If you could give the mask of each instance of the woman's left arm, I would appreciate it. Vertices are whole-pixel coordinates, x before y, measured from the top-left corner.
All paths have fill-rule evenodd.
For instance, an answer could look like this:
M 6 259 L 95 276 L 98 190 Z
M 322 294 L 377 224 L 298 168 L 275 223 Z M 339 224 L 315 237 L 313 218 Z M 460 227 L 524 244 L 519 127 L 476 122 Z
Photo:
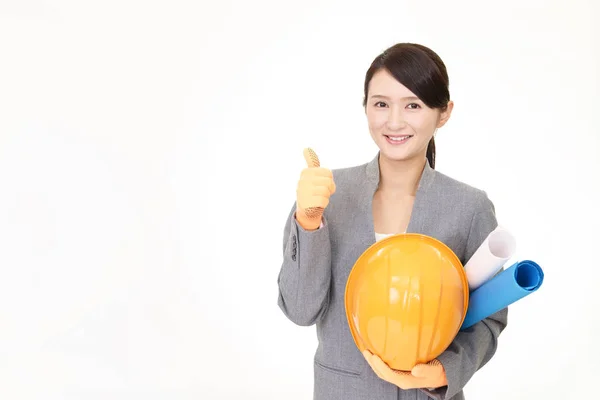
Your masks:
M 496 351 L 499 336 L 507 325 L 508 308 L 505 308 L 464 330 L 459 332 L 451 344 L 437 359 L 442 365 L 446 374 L 447 386 L 432 390 L 421 389 L 431 397 L 442 400 L 451 398 L 463 389 L 474 374 L 492 358 Z M 483 242 L 498 225 L 493 204 L 485 193 L 475 211 L 472 218 L 464 256 L 465 262 L 469 260 Z

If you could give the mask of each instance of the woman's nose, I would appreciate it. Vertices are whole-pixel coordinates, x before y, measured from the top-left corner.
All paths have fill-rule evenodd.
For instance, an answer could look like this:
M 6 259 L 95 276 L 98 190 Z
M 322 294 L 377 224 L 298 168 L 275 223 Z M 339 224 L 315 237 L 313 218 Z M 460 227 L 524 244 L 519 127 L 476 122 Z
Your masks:
M 390 130 L 399 130 L 405 127 L 406 123 L 401 113 L 396 111 L 396 112 L 392 110 L 388 115 L 388 119 L 387 123 Z

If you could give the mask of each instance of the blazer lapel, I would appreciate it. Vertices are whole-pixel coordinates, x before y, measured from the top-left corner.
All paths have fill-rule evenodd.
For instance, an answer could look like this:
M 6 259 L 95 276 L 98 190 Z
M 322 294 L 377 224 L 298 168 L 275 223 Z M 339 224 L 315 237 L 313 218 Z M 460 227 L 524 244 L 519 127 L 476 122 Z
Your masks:
M 435 170 L 431 168 L 428 160 L 425 164 L 418 186 L 409 223 L 407 230 L 407 233 L 417 233 L 424 234 L 426 215 L 428 211 L 429 204 L 431 203 L 431 191 L 429 190 L 433 181 Z

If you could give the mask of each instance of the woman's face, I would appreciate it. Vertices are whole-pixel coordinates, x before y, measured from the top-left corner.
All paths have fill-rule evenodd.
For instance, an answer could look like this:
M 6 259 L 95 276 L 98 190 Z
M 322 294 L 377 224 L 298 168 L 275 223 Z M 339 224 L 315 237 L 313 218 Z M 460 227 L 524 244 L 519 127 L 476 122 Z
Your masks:
M 370 134 L 380 150 L 381 155 L 391 160 L 408 160 L 425 157 L 428 144 L 436 129 L 444 125 L 449 117 L 453 106 L 451 101 L 445 111 L 429 108 L 413 93 L 400 83 L 386 70 L 379 70 L 371 79 L 365 108 Z

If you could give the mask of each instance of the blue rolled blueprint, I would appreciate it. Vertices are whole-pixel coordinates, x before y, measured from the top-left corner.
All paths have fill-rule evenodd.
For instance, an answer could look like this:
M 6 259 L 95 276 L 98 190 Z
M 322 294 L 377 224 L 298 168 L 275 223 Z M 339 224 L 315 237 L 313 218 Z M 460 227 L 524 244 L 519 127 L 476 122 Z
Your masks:
M 536 291 L 542 285 L 544 277 L 544 273 L 538 264 L 529 260 L 524 260 L 513 264 L 512 266 L 502 271 L 470 293 L 467 313 L 460 330 L 466 329 L 489 316 L 505 308 L 509 305 Z

